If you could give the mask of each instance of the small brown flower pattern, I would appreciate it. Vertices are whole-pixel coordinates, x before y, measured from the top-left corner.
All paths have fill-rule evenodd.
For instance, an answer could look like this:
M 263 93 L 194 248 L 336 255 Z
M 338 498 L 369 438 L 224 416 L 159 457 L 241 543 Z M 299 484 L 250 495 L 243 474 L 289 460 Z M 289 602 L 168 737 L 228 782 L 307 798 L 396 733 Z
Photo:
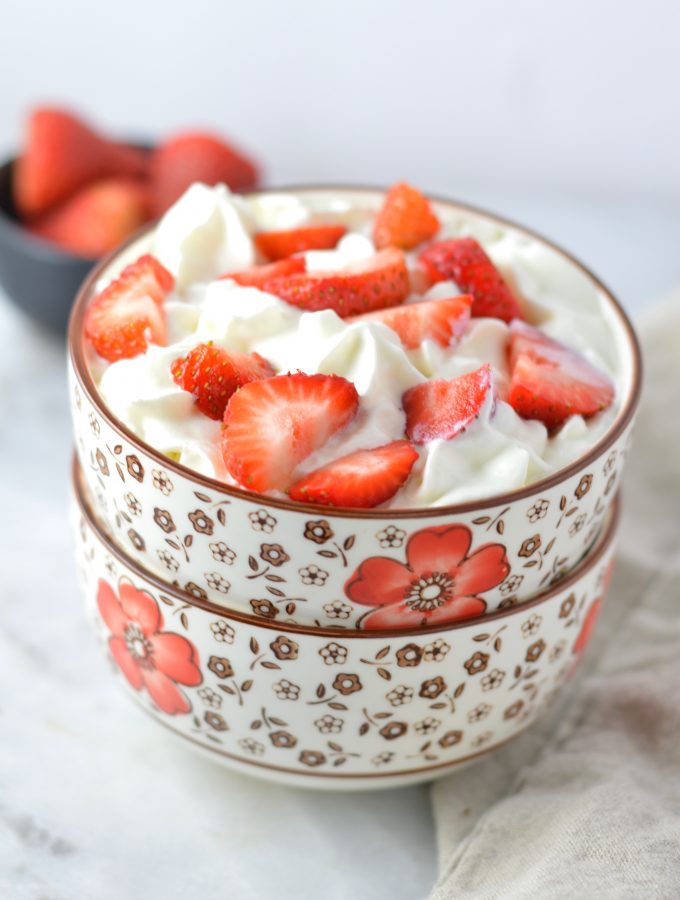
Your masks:
M 560 604 L 559 618 L 564 619 L 569 617 L 573 611 L 576 604 L 576 597 L 572 592 Z
M 304 538 L 318 544 L 323 544 L 334 537 L 334 533 L 327 520 L 323 519 L 319 520 L 313 520 L 306 522 L 303 534 Z
M 348 619 L 351 613 L 352 609 L 350 605 L 342 601 L 336 600 L 323 606 L 323 610 L 328 618 L 341 620 Z
M 481 681 L 482 691 L 489 691 L 494 690 L 500 687 L 505 677 L 505 672 L 499 669 L 495 668 L 484 676 Z
M 187 582 L 184 587 L 184 590 L 196 599 L 203 601 L 207 601 L 208 597 L 206 591 L 201 587 L 194 582 Z
M 223 716 L 212 711 L 206 711 L 204 715 L 204 720 L 210 727 L 219 732 L 223 732 L 228 730 L 228 725 Z
M 546 517 L 550 505 L 550 501 L 546 499 L 537 500 L 528 510 L 526 514 L 529 521 L 532 524 Z
M 589 491 L 591 487 L 593 478 L 593 474 L 586 474 L 581 479 L 577 487 L 574 492 L 574 494 L 577 500 L 581 500 Z
M 212 535 L 214 531 L 214 522 L 202 509 L 197 509 L 187 515 L 195 531 L 202 534 Z
M 327 714 L 314 721 L 315 726 L 322 734 L 336 734 L 341 732 L 343 727 L 343 720 L 332 715 Z
M 280 544 L 262 544 L 260 550 L 260 558 L 267 563 L 273 566 L 278 567 L 290 560 L 290 556 L 288 555 Z
M 383 549 L 397 549 L 403 546 L 406 535 L 405 531 L 393 525 L 389 525 L 375 535 L 380 545 Z
M 526 638 L 533 636 L 537 633 L 542 623 L 542 616 L 533 613 L 521 626 L 521 632 L 523 637 Z
M 530 645 L 527 649 L 525 657 L 526 662 L 536 662 L 542 655 L 546 647 L 545 641 L 543 639 L 539 639 Z
M 280 681 L 273 685 L 273 689 L 279 699 L 284 700 L 294 701 L 298 700 L 300 693 L 300 687 L 286 679 L 281 679 Z
M 489 654 L 477 650 L 472 656 L 465 661 L 464 666 L 469 675 L 476 675 L 486 670 L 490 658 Z
M 569 528 L 569 533 L 572 537 L 579 533 L 583 528 L 587 520 L 587 517 L 585 513 L 579 515 L 574 519 Z
M 270 643 L 270 648 L 278 660 L 282 661 L 295 660 L 298 656 L 299 646 L 296 642 L 285 636 L 281 635 Z
M 506 579 L 500 586 L 499 591 L 504 595 L 515 594 L 521 585 L 524 579 L 524 576 L 520 574 L 515 574 Z
M 339 673 L 333 681 L 333 687 L 342 694 L 346 696 L 362 690 L 363 686 L 358 675 L 346 673 Z
M 231 663 L 227 658 L 220 657 L 213 655 L 209 657 L 208 665 L 208 669 L 215 674 L 218 678 L 223 679 L 234 676 L 234 672 Z
M 138 457 L 133 454 L 126 455 L 126 462 L 127 470 L 131 477 L 132 477 L 139 482 L 142 483 L 144 479 L 144 468 Z
M 463 737 L 463 731 L 455 729 L 447 731 L 447 732 L 439 738 L 438 743 L 442 748 L 447 749 L 460 743 Z
M 492 710 L 492 706 L 488 704 L 483 703 L 478 705 L 468 712 L 467 718 L 469 723 L 473 724 L 477 722 L 482 721 L 487 718 Z
M 272 533 L 278 521 L 264 509 L 260 509 L 250 513 L 248 517 L 253 530 L 263 532 L 268 534 Z
M 136 517 L 140 516 L 142 513 L 142 507 L 139 501 L 132 493 L 129 492 L 124 495 L 124 499 L 130 514 Z
M 435 678 L 426 680 L 422 682 L 419 692 L 419 696 L 431 700 L 435 699 L 446 690 L 447 686 L 445 680 L 440 676 L 436 676 Z
M 203 687 L 198 690 L 198 694 L 199 696 L 206 706 L 209 706 L 215 709 L 219 709 L 222 704 L 222 696 L 211 688 L 207 687 Z
M 348 652 L 347 648 L 335 642 L 331 642 L 319 649 L 319 654 L 326 665 L 340 665 L 344 664 L 347 658 Z
M 170 572 L 176 572 L 179 568 L 179 563 L 168 551 L 162 550 L 158 550 L 157 555 L 162 565 Z
M 100 471 L 103 476 L 108 477 L 109 475 L 109 470 L 108 463 L 105 456 L 100 449 L 97 449 L 95 455 L 96 461 Z
M 412 687 L 401 685 L 396 686 L 386 694 L 386 698 L 392 707 L 397 707 L 410 703 L 413 699 L 415 691 Z
M 518 552 L 518 555 L 523 558 L 529 558 L 542 546 L 541 538 L 539 534 L 536 534 L 524 540 Z
M 396 652 L 396 659 L 398 667 L 414 667 L 419 665 L 423 656 L 423 649 L 413 642 L 405 645 Z
M 550 662 L 553 663 L 560 659 L 564 652 L 566 647 L 566 642 L 563 640 L 556 643 L 551 649 L 548 657 Z
M 524 707 L 524 701 L 520 699 L 512 704 L 504 710 L 503 717 L 505 720 L 509 720 L 513 719 L 517 717 Z
M 440 720 L 433 717 L 428 717 L 414 724 L 414 730 L 421 735 L 429 735 L 438 729 L 441 724 Z
M 378 754 L 371 759 L 371 762 L 374 766 L 378 767 L 389 764 L 392 760 L 394 758 L 395 754 L 389 751 L 385 751 Z
M 261 599 L 250 599 L 250 606 L 255 614 L 264 617 L 262 618 L 275 619 L 279 612 L 274 604 L 268 599 L 265 598 Z
M 205 573 L 206 583 L 211 590 L 224 594 L 228 593 L 231 587 L 230 582 L 225 579 L 218 573 L 215 572 L 211 573 Z
M 394 722 L 394 721 L 387 724 L 380 729 L 379 734 L 386 740 L 394 740 L 404 735 L 408 729 L 407 723 L 401 722 Z
M 154 514 L 153 518 L 156 525 L 166 534 L 176 531 L 176 527 L 170 512 L 155 506 L 154 510 Z
M 322 752 L 306 750 L 301 752 L 298 758 L 302 764 L 312 768 L 322 765 L 326 762 L 326 757 Z
M 231 566 L 236 558 L 236 553 L 223 542 L 214 542 L 209 544 L 209 549 L 214 560 L 223 564 Z
M 101 429 L 99 421 L 93 413 L 88 413 L 88 423 L 90 427 L 92 433 L 95 438 L 100 437 Z M 76 405 L 80 408 L 77 399 Z M 80 397 L 79 393 L 77 396 Z
M 617 451 L 613 449 L 610 453 L 603 467 L 603 475 L 606 477 L 611 473 L 615 466 L 617 458 Z
M 278 731 L 273 731 L 268 735 L 273 746 L 277 748 L 288 749 L 294 748 L 298 743 L 297 738 L 290 733 L 284 730 L 276 730 Z
M 473 748 L 478 749 L 484 746 L 489 743 L 493 736 L 493 732 L 487 731 L 478 735 L 472 740 L 471 745 Z
M 249 737 L 239 740 L 239 746 L 247 753 L 254 756 L 263 756 L 266 747 L 259 742 Z
M 214 621 L 209 625 L 214 639 L 221 643 L 233 644 L 235 637 L 235 629 L 224 620 L 220 619 Z
M 436 639 L 436 640 L 426 645 L 423 650 L 423 660 L 427 662 L 441 662 L 449 652 L 451 648 L 447 642 L 441 639 Z
M 329 573 L 316 565 L 310 565 L 300 569 L 299 572 L 303 584 L 317 586 L 323 586 L 328 578 Z
M 127 535 L 131 543 L 135 550 L 139 552 L 144 552 L 146 548 L 146 545 L 144 540 L 138 532 L 131 528 L 127 530 Z
M 167 496 L 173 491 L 174 487 L 173 483 L 167 474 L 162 470 L 156 469 L 152 469 L 151 476 L 152 474 L 152 483 L 154 488 L 160 491 L 163 495 Z

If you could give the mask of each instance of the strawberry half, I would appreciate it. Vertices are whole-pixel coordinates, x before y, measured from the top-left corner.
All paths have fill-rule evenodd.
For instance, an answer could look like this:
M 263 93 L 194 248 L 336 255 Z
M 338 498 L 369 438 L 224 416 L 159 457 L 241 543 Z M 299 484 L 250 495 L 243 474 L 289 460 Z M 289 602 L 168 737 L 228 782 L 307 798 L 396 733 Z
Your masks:
M 389 246 L 399 247 L 404 250 L 409 250 L 434 237 L 440 229 L 440 223 L 426 197 L 416 189 L 402 182 L 393 185 L 387 194 L 384 203 L 375 220 L 373 235 L 375 245 L 379 250 Z
M 144 255 L 129 266 L 96 297 L 86 312 L 84 326 L 85 334 L 100 355 L 111 362 L 124 358 L 134 357 L 146 351 L 150 342 L 162 345 L 166 344 L 166 327 L 163 307 L 165 298 L 174 287 L 174 277 L 151 255 Z
M 591 416 L 607 408 L 613 401 L 615 394 L 614 386 L 609 377 L 597 369 L 580 354 L 523 322 L 512 322 L 509 355 L 511 378 L 508 401 L 518 414 L 526 419 L 539 419 L 550 429 L 556 428 L 572 415 Z
M 166 141 L 153 151 L 150 162 L 150 171 L 155 214 L 160 216 L 179 199 L 192 183 L 199 181 L 211 186 L 224 182 L 233 190 L 238 191 L 250 189 L 258 183 L 260 173 L 255 163 L 235 147 L 213 134 L 204 132 L 185 132 L 177 135 Z
M 394 306 L 406 299 L 410 288 L 408 272 L 402 250 L 391 248 L 336 272 L 314 272 L 273 279 L 264 285 L 264 290 L 299 308 L 308 311 L 331 309 L 344 317 Z
M 460 339 L 466 329 L 470 319 L 471 295 L 461 295 L 455 297 L 417 302 L 370 313 L 363 316 L 354 317 L 349 321 L 380 321 L 397 333 L 403 345 L 408 349 L 417 349 L 425 339 L 433 340 L 441 346 L 448 347 L 452 341 Z
M 265 283 L 275 278 L 306 272 L 306 265 L 304 257 L 299 256 L 264 265 L 254 266 L 241 272 L 227 273 L 221 276 L 220 279 L 231 279 L 241 285 L 255 287 L 260 289 L 264 288 Z
M 289 489 L 288 494 L 293 500 L 323 505 L 360 508 L 371 508 L 387 501 L 401 488 L 408 478 L 412 468 L 418 458 L 418 453 L 408 441 L 400 440 L 374 449 L 357 451 L 342 457 L 300 479 Z
M 348 229 L 341 225 L 320 225 L 299 228 L 290 230 L 261 232 L 254 236 L 254 242 L 257 249 L 263 256 L 272 261 L 277 261 L 308 250 L 323 250 L 335 248 Z
M 414 387 L 405 392 L 402 398 L 402 403 L 406 416 L 406 436 L 418 445 L 437 439 L 450 440 L 466 429 L 476 418 L 491 389 L 491 371 L 489 365 L 485 365 L 477 370 L 450 380 L 437 379 L 428 381 Z
M 253 382 L 244 386 L 231 397 L 225 413 L 221 449 L 227 470 L 238 483 L 253 491 L 285 490 L 289 487 L 293 472 L 299 463 L 326 443 L 331 436 L 349 424 L 357 412 L 359 397 L 353 384 L 340 376 L 331 375 L 294 373 Z
M 523 319 L 522 313 L 517 300 L 499 272 L 481 246 L 474 238 L 460 238 L 436 242 L 424 250 L 418 257 L 418 263 L 427 270 L 431 283 L 451 279 L 457 284 L 460 290 L 473 295 L 472 317 L 493 317 L 509 322 L 516 318 Z
M 146 156 L 143 151 L 108 141 L 96 133 L 76 117 L 62 110 L 51 108 L 35 109 L 29 120 L 27 139 L 24 149 L 16 164 L 13 177 L 14 198 L 18 211 L 25 217 L 34 217 L 67 199 L 77 190 L 92 181 L 113 176 L 140 176 L 146 173 Z
M 272 377 L 276 372 L 265 359 L 256 353 L 249 354 L 231 351 L 209 344 L 199 344 L 185 357 L 175 360 L 171 367 L 171 374 L 176 384 L 193 395 L 198 409 L 212 419 L 222 420 L 228 402 L 233 393 L 245 384 L 261 379 Z
M 72 253 L 90 258 L 96 258 L 112 250 L 149 219 L 149 195 L 146 186 L 135 180 L 123 178 L 112 178 L 96 182 L 81 189 L 69 199 L 28 226 L 30 231 L 42 238 L 53 242 Z

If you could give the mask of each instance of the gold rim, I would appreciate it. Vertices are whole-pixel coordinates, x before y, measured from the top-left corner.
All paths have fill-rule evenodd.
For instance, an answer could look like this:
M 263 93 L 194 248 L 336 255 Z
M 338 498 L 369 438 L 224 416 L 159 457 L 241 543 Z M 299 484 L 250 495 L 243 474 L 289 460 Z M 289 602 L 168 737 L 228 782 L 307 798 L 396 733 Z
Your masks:
M 556 252 L 582 272 L 607 299 L 626 333 L 632 358 L 632 379 L 630 391 L 617 418 L 609 430 L 586 454 L 552 475 L 523 488 L 475 501 L 432 508 L 373 510 L 338 507 L 324 507 L 275 498 L 234 487 L 194 471 L 174 461 L 140 439 L 105 406 L 90 374 L 84 351 L 83 317 L 95 286 L 102 274 L 120 254 L 155 228 L 155 222 L 143 228 L 105 258 L 90 272 L 77 295 L 69 320 L 68 341 L 71 360 L 81 387 L 91 403 L 114 430 L 161 466 L 205 488 L 258 505 L 308 514 L 318 514 L 321 508 L 330 516 L 360 519 L 407 519 L 457 515 L 491 508 L 530 497 L 543 492 L 566 480 L 597 460 L 623 433 L 633 418 L 640 397 L 642 374 L 642 362 L 639 344 L 630 320 L 613 294 L 585 265 L 563 249 L 536 232 L 505 218 L 468 204 L 428 195 L 433 201 L 462 212 L 482 216 L 493 224 L 516 230 Z M 384 189 L 364 186 L 307 186 L 285 186 L 249 192 L 244 196 L 257 196 L 274 192 L 291 192 L 342 191 L 358 193 L 384 193 Z
M 520 604 L 477 617 L 415 629 L 396 629 L 362 630 L 307 626 L 267 619 L 220 606 L 207 600 L 200 600 L 178 587 L 164 581 L 127 555 L 101 528 L 86 499 L 79 464 L 74 454 L 72 468 L 73 492 L 81 513 L 101 544 L 140 579 L 151 584 L 155 590 L 171 595 L 183 603 L 229 620 L 279 632 L 309 635 L 326 638 L 342 635 L 344 639 L 382 639 L 411 638 L 454 631 L 476 624 L 494 622 L 512 615 L 535 609 L 576 584 L 587 573 L 596 566 L 609 549 L 616 536 L 620 513 L 620 502 L 618 494 L 614 499 L 607 523 L 595 546 L 581 561 L 572 572 L 548 591 Z

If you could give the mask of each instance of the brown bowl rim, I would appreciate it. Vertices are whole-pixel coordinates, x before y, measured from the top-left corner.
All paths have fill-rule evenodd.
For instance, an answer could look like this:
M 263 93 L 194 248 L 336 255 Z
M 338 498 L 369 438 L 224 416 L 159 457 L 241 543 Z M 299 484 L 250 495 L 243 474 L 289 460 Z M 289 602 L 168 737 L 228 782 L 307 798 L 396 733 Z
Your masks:
M 300 513 L 359 519 L 409 519 L 453 516 L 512 503 L 544 492 L 563 482 L 597 460 L 623 433 L 634 416 L 640 396 L 642 377 L 642 356 L 637 336 L 630 320 L 611 290 L 579 260 L 541 234 L 511 220 L 466 203 L 429 194 L 430 200 L 466 213 L 484 217 L 495 225 L 516 230 L 550 248 L 582 272 L 607 299 L 620 321 L 626 334 L 632 355 L 632 382 L 627 398 L 612 426 L 588 452 L 551 475 L 522 488 L 473 501 L 445 506 L 417 508 L 361 509 L 342 507 L 327 507 L 268 496 L 229 485 L 199 473 L 171 459 L 140 439 L 108 409 L 96 388 L 86 361 L 84 342 L 83 316 L 94 287 L 104 271 L 121 253 L 156 227 L 157 223 L 150 223 L 105 257 L 91 270 L 78 292 L 70 316 L 68 330 L 68 346 L 74 370 L 90 402 L 115 431 L 163 467 L 205 488 L 261 506 L 266 506 Z M 347 185 L 292 185 L 247 192 L 243 196 L 253 197 L 274 192 L 303 192 L 338 191 L 372 194 L 385 192 L 385 188 Z
M 548 590 L 525 602 L 480 616 L 421 628 L 365 630 L 322 627 L 285 622 L 279 622 L 218 605 L 208 600 L 200 600 L 174 584 L 170 584 L 148 570 L 122 550 L 110 536 L 103 531 L 85 496 L 82 480 L 82 471 L 75 453 L 72 464 L 72 481 L 73 495 L 81 513 L 98 539 L 114 557 L 134 572 L 137 577 L 152 584 L 155 589 L 171 595 L 183 603 L 225 619 L 268 629 L 274 631 L 334 638 L 339 637 L 389 639 L 402 638 L 406 639 L 458 630 L 476 623 L 480 627 L 484 624 L 535 609 L 573 586 L 603 558 L 617 536 L 621 503 L 618 493 L 614 499 L 606 522 L 595 543 L 571 572 Z

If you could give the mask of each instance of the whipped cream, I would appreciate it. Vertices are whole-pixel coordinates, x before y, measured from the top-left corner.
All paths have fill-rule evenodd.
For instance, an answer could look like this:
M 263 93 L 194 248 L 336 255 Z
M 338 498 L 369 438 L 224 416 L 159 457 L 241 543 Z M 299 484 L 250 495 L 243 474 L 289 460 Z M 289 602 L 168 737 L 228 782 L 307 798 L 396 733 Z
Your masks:
M 252 237 L 256 231 L 287 229 L 321 221 L 345 224 L 349 231 L 334 250 L 306 252 L 307 271 L 340 269 L 375 253 L 370 236 L 373 218 L 383 199 L 379 192 L 301 190 L 295 194 L 271 193 L 252 198 L 233 196 L 224 185 L 212 189 L 196 183 L 163 218 L 152 236 L 137 243 L 105 273 L 101 288 L 126 264 L 143 252 L 151 252 L 176 276 L 176 289 L 166 302 L 169 346 L 151 346 L 145 354 L 109 364 L 93 359 L 92 370 L 103 399 L 112 412 L 144 441 L 199 473 L 234 484 L 223 464 L 219 446 L 220 424 L 197 411 L 192 396 L 175 385 L 170 374 L 172 362 L 201 342 L 211 341 L 225 349 L 260 353 L 278 372 L 297 371 L 340 375 L 353 382 L 362 400 L 356 420 L 298 466 L 295 479 L 351 451 L 379 446 L 404 437 L 405 418 L 400 399 L 405 390 L 432 378 L 452 378 L 490 363 L 497 397 L 486 402 L 474 424 L 451 441 L 436 440 L 418 448 L 419 458 L 406 485 L 386 505 L 392 508 L 439 506 L 473 500 L 520 488 L 550 475 L 585 454 L 612 427 L 632 378 L 622 325 L 596 286 L 560 253 L 514 229 L 501 227 L 478 214 L 434 204 L 442 225 L 439 238 L 469 235 L 476 237 L 519 295 L 526 316 L 546 333 L 577 350 L 612 379 L 617 389 L 612 407 L 590 419 L 573 415 L 553 437 L 540 422 L 521 419 L 505 401 L 509 379 L 506 355 L 508 325 L 497 319 L 474 318 L 457 346 L 445 348 L 428 339 L 416 350 L 405 350 L 395 332 L 380 322 L 347 322 L 332 311 L 305 313 L 273 296 L 218 276 L 250 267 L 258 261 Z M 460 292 L 452 281 L 434 285 L 425 298 L 442 298 Z

